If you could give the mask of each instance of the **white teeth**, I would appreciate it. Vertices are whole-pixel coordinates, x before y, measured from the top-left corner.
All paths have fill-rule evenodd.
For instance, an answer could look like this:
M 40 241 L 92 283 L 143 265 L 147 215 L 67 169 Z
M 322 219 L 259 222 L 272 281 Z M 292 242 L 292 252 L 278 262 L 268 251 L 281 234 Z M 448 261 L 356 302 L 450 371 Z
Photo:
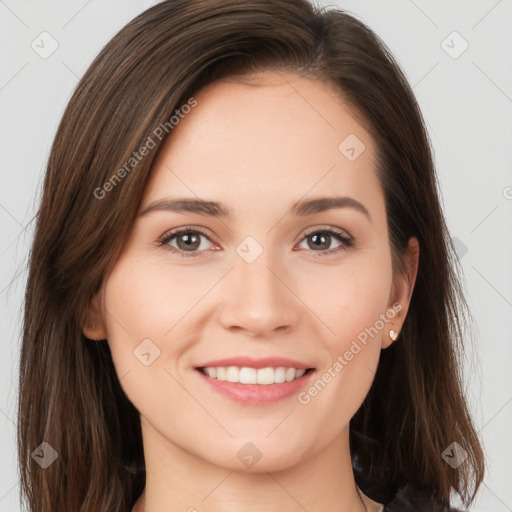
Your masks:
M 256 384 L 257 382 L 257 370 L 253 368 L 245 367 L 244 367 L 240 369 L 239 374 L 239 382 L 243 384 Z
M 306 370 L 300 369 L 281 367 L 274 368 L 269 367 L 258 369 L 247 367 L 242 367 L 230 366 L 228 367 L 212 367 L 204 368 L 203 372 L 211 378 L 216 378 L 217 380 L 244 384 L 258 384 L 265 385 L 288 382 L 299 378 L 304 375 Z
M 227 368 L 226 373 L 226 381 L 231 382 L 238 382 L 239 380 L 239 371 L 237 367 L 231 366 Z
M 275 371 L 272 367 L 268 367 L 266 368 L 258 369 L 257 372 L 257 383 L 259 384 L 266 385 L 275 383 Z
M 274 373 L 274 382 L 277 383 L 284 383 L 286 380 L 286 368 L 280 367 L 276 369 Z

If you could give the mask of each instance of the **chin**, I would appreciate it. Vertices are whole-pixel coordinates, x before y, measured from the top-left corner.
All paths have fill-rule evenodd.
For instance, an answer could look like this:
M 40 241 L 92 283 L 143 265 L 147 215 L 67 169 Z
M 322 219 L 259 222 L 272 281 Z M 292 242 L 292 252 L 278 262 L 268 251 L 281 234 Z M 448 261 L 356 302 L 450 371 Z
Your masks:
M 274 453 L 270 456 L 266 456 L 263 452 L 259 460 L 254 459 L 252 462 L 241 460 L 236 456 L 234 460 L 231 458 L 221 465 L 227 469 L 240 473 L 255 474 L 266 474 L 269 472 L 277 472 L 286 470 L 300 462 L 299 460 L 286 453 Z

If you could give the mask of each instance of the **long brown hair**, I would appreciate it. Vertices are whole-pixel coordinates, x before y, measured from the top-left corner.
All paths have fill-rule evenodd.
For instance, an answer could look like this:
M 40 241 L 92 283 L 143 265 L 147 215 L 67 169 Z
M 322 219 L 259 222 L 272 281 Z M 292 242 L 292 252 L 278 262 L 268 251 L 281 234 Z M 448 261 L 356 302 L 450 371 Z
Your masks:
M 168 126 L 165 135 L 173 136 L 168 120 L 204 86 L 224 77 L 242 77 L 261 70 L 289 71 L 333 86 L 373 137 L 377 147 L 377 171 L 385 196 L 394 271 L 402 272 L 402 255 L 410 237 L 417 237 L 420 245 L 419 269 L 409 311 L 398 340 L 383 353 L 374 382 L 366 399 L 351 421 L 351 450 L 367 489 L 385 482 L 398 488 L 417 482 L 446 505 L 452 490 L 460 494 L 467 505 L 473 500 L 484 475 L 483 453 L 463 396 L 459 369 L 462 350 L 462 324 L 467 312 L 460 284 L 457 264 L 441 208 L 429 140 L 418 105 L 400 68 L 381 40 L 362 22 L 340 10 L 319 8 L 304 0 L 234 0 L 221 1 L 167 0 L 149 9 L 127 24 L 100 52 L 81 79 L 62 117 L 49 157 L 30 260 L 25 302 L 19 389 L 18 444 L 22 494 L 32 512 L 96 512 L 129 511 L 144 488 L 145 475 L 139 414 L 121 389 L 106 340 L 91 341 L 81 331 L 90 302 L 120 254 L 130 233 L 155 156 L 166 138 L 153 136 L 157 126 Z M 467 452 L 467 460 L 455 470 L 442 459 L 442 452 L 455 441 Z M 45 441 L 57 454 L 56 460 L 44 470 L 32 454 Z M 125 165 L 152 135 L 154 145 L 144 158 Z

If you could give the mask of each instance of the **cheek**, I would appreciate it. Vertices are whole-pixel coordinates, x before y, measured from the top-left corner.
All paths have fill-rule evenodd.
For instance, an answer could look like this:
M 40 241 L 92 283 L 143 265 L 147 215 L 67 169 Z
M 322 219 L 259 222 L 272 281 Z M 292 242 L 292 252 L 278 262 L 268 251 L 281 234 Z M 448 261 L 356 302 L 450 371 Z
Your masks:
M 387 336 L 390 320 L 394 317 L 387 309 L 392 280 L 391 262 L 389 253 L 383 251 L 377 255 L 376 251 L 368 258 L 353 259 L 350 264 L 341 267 L 337 273 L 315 274 L 316 292 L 308 296 L 308 305 L 320 316 L 323 334 L 318 338 L 322 348 L 326 354 L 325 363 L 318 371 L 318 378 L 299 400 L 302 404 L 311 406 L 317 410 L 326 412 L 325 421 L 332 413 L 331 419 L 340 424 L 347 422 L 356 411 L 364 399 L 372 383 L 380 355 L 382 337 Z
M 384 284 L 389 280 L 382 278 L 348 281 L 339 291 L 333 292 L 320 311 L 324 313 L 322 319 L 328 328 L 319 339 L 325 362 L 318 370 L 315 380 L 298 397 L 298 401 L 309 413 L 315 424 L 325 425 L 318 434 L 317 443 L 322 444 L 337 433 L 341 427 L 347 425 L 364 400 L 372 384 L 380 357 L 382 337 L 387 335 L 387 328 L 392 317 L 386 310 L 389 288 Z
M 174 401 L 187 400 L 180 386 L 172 377 L 182 380 L 185 356 L 198 338 L 205 297 L 218 280 L 218 276 L 212 275 L 211 271 L 199 273 L 190 266 L 169 272 L 161 260 L 145 262 L 143 256 L 131 255 L 120 259 L 106 281 L 104 299 L 108 341 L 117 375 L 126 394 L 138 410 L 150 416 L 172 397 Z
M 125 351 L 128 345 L 134 348 L 145 338 L 151 338 L 162 350 L 165 344 L 167 353 L 169 349 L 179 351 L 180 345 L 175 341 L 169 347 L 169 340 L 186 325 L 194 307 L 207 292 L 215 282 L 214 275 L 202 280 L 195 274 L 184 271 L 177 271 L 170 275 L 160 261 L 147 262 L 140 258 L 129 258 L 119 261 L 106 283 L 105 303 L 107 328 L 108 334 L 114 345 L 122 345 Z
M 152 418 L 165 414 L 165 406 L 180 397 L 180 387 L 172 377 L 175 373 L 174 369 L 186 347 L 179 341 L 186 338 L 176 334 L 185 322 L 180 322 L 186 313 L 186 305 L 191 301 L 186 297 L 188 289 L 175 282 L 171 286 L 154 265 L 149 265 L 137 259 L 126 258 L 119 261 L 105 283 L 105 291 L 104 299 L 108 341 L 113 361 L 120 384 L 127 397 L 141 415 Z
M 172 286 L 160 277 L 156 268 L 135 260 L 124 259 L 119 261 L 105 283 L 106 292 L 104 296 L 105 313 L 108 341 L 118 376 L 125 391 L 131 399 L 136 397 L 139 389 L 125 389 L 130 387 L 129 382 L 143 382 L 145 392 L 158 390 L 159 383 L 165 375 L 164 368 L 168 366 L 168 361 L 176 361 L 184 349 L 179 342 L 179 338 L 174 337 L 174 343 L 169 345 L 168 341 L 173 335 L 173 330 L 185 313 L 185 305 L 189 302 L 186 296 L 186 288 L 182 288 L 179 284 Z
M 370 254 L 366 257 L 347 259 L 346 264 L 340 264 L 339 268 L 333 267 L 313 272 L 305 272 L 304 277 L 300 278 L 299 296 L 303 297 L 311 311 L 320 321 L 318 325 L 323 333 L 322 338 L 331 355 L 341 353 L 348 349 L 352 340 L 359 338 L 362 343 L 369 328 L 374 335 L 370 338 L 377 338 L 373 329 L 376 323 L 380 335 L 384 330 L 380 318 L 386 311 L 390 295 L 392 278 L 390 254 L 383 250 L 381 254 Z

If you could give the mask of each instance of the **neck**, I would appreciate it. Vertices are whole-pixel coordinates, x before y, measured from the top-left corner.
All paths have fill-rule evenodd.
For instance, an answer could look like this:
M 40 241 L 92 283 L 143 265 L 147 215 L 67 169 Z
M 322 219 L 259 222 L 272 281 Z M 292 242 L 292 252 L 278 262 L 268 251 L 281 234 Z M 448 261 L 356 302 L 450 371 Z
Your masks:
M 303 456 L 295 463 L 285 468 L 265 468 L 263 459 L 250 470 L 240 471 L 216 465 L 180 448 L 161 436 L 144 421 L 142 425 L 146 468 L 146 487 L 132 512 L 242 512 L 254 512 L 264 510 L 268 512 L 303 512 L 307 510 L 330 510 L 340 512 L 364 512 L 369 510 L 361 498 L 356 486 L 353 473 L 348 440 L 348 427 L 333 442 L 309 457 Z

